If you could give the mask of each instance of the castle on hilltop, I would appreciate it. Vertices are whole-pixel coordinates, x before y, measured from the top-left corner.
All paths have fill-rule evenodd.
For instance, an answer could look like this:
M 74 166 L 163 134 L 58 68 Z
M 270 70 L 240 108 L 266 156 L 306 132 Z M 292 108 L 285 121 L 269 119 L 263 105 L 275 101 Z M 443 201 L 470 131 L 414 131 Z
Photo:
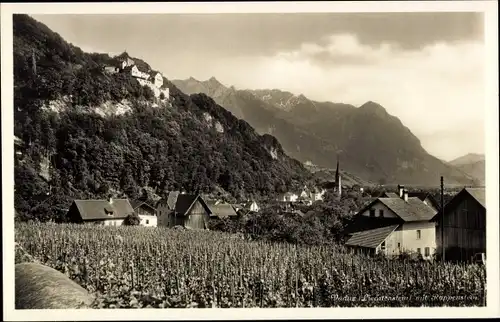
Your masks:
M 134 60 L 130 58 L 127 54 L 126 54 L 116 60 L 114 64 L 110 65 L 104 67 L 104 71 L 109 74 L 122 73 L 129 73 L 133 77 L 137 79 L 141 85 L 150 87 L 154 93 L 157 98 L 163 93 L 165 99 L 169 99 L 170 95 L 168 87 L 164 87 L 163 76 L 160 72 L 153 71 L 151 70 L 146 72 L 140 70 Z

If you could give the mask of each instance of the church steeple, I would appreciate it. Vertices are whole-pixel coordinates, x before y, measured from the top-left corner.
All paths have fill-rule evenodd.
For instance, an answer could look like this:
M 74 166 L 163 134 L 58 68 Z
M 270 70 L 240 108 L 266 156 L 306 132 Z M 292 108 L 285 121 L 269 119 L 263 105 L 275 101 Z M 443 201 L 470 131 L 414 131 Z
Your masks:
M 341 179 L 339 169 L 339 159 L 337 156 L 337 162 L 335 178 L 335 189 L 337 193 L 339 198 L 341 197 L 341 189 L 342 191 Z
M 337 164 L 336 168 L 335 181 L 336 186 L 338 185 L 339 181 L 339 161 L 337 157 Z

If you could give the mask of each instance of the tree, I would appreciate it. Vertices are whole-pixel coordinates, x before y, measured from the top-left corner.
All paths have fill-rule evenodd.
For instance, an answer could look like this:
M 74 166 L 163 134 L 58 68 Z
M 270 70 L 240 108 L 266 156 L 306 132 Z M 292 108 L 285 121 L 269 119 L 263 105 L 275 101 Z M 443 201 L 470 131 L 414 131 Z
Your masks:
M 128 226 L 136 226 L 140 225 L 141 220 L 140 220 L 139 216 L 135 213 L 128 215 L 125 219 L 123 223 L 123 225 Z

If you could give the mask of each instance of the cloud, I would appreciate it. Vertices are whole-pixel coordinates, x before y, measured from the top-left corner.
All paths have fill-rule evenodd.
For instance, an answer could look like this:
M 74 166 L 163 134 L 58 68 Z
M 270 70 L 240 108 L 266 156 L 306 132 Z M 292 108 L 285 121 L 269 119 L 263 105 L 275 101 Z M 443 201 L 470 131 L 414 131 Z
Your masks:
M 205 77 L 215 75 L 226 83 L 233 84 L 239 88 L 277 88 L 298 94 L 302 93 L 311 99 L 322 101 L 328 101 L 348 103 L 358 106 L 369 100 L 375 101 L 385 107 L 389 113 L 398 117 L 421 141 L 423 146 L 430 153 L 444 159 L 450 159 L 472 151 L 483 152 L 484 95 L 483 62 L 484 45 L 480 42 L 469 41 L 457 42 L 441 42 L 430 44 L 418 50 L 403 50 L 395 43 L 383 43 L 376 46 L 362 45 L 354 34 L 333 34 L 320 41 L 304 43 L 294 50 L 277 53 L 271 56 L 251 57 L 240 57 L 215 64 L 204 69 Z

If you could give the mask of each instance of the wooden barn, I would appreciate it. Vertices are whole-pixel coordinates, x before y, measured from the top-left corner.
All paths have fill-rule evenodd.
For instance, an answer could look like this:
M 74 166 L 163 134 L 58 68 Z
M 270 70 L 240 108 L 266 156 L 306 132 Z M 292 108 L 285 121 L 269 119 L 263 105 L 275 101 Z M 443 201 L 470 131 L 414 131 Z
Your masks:
M 208 229 L 208 220 L 212 214 L 211 210 L 200 195 L 182 194 L 178 194 L 175 200 L 175 205 L 171 211 L 166 210 L 160 214 L 159 225 L 169 227 L 181 226 L 190 229 Z
M 433 219 L 437 224 L 436 229 L 437 245 L 441 250 L 444 245 L 445 253 L 445 260 L 456 261 L 469 261 L 476 253 L 486 253 L 486 213 L 485 192 L 485 188 L 464 188 L 447 203 L 444 208 L 444 217 L 440 211 Z M 441 239 L 442 233 L 444 237 L 444 243 Z

